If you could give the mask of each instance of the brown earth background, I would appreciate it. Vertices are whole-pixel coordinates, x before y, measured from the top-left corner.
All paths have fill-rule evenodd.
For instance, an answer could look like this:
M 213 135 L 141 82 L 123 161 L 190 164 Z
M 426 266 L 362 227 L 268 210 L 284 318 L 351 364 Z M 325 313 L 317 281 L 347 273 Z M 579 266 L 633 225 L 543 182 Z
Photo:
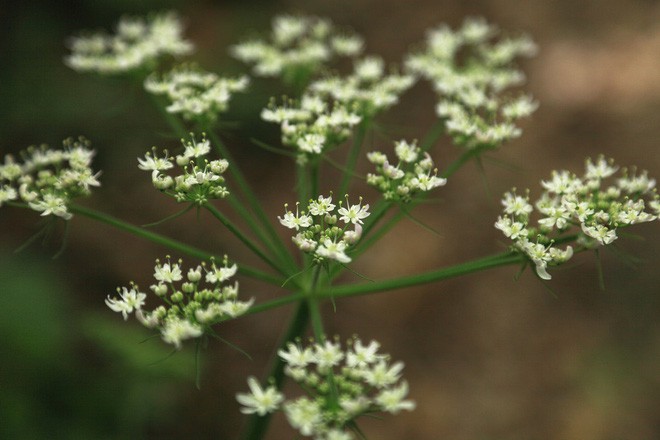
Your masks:
M 194 58 L 206 69 L 237 74 L 244 68 L 228 56 L 227 47 L 244 36 L 265 30 L 276 13 L 296 12 L 325 16 L 364 35 L 368 53 L 381 54 L 388 63 L 398 63 L 409 49 L 422 42 L 426 29 L 444 22 L 456 28 L 468 14 L 482 16 L 509 32 L 528 32 L 541 47 L 538 56 L 524 64 L 529 90 L 542 105 L 523 125 L 524 135 L 484 160 L 485 172 L 470 163 L 435 193 L 439 201 L 416 208 L 414 216 L 439 232 L 434 234 L 406 220 L 354 264 L 355 271 L 377 280 L 451 265 L 504 250 L 506 243 L 493 224 L 500 210 L 499 196 L 511 187 L 530 188 L 534 196 L 553 168 L 581 172 L 585 157 L 603 154 L 623 165 L 637 165 L 660 177 L 660 4 L 656 1 L 395 1 L 391 0 L 238 2 L 80 1 L 64 2 L 28 1 L 0 11 L 0 153 L 15 152 L 32 144 L 58 145 L 62 138 L 84 134 L 98 151 L 95 169 L 103 169 L 102 188 L 83 203 L 140 225 L 173 214 L 179 207 L 153 191 L 148 178 L 136 168 L 135 158 L 153 145 L 175 147 L 166 126 L 139 88 L 125 81 L 77 74 L 62 65 L 66 37 L 84 29 L 111 28 L 122 13 L 141 14 L 151 10 L 177 9 L 186 21 L 186 34 L 199 48 Z M 640 258 L 634 268 L 613 252 L 600 253 L 606 290 L 599 289 L 596 257 L 583 253 L 545 284 L 527 271 L 516 281 L 516 267 L 506 267 L 427 286 L 337 301 L 337 311 L 324 309 L 329 333 L 379 340 L 384 350 L 406 363 L 405 374 L 418 407 L 414 412 L 365 421 L 363 428 L 371 439 L 528 440 L 639 440 L 660 438 L 660 310 L 659 289 L 660 235 L 657 222 L 634 228 L 642 239 L 626 238 L 616 242 L 618 251 Z M 154 259 L 165 254 L 161 248 L 78 216 L 73 219 L 65 253 L 54 261 L 62 230 L 42 246 L 38 242 L 16 255 L 12 252 L 38 230 L 36 214 L 2 207 L 0 217 L 0 438 L 234 439 L 244 422 L 233 395 L 246 389 L 247 375 L 262 376 L 291 310 L 286 308 L 237 320 L 220 327 L 221 335 L 250 353 L 252 361 L 221 343 L 212 343 L 203 355 L 200 391 L 195 388 L 194 350 L 191 346 L 169 358 L 169 348 L 142 331 L 135 322 L 125 323 L 103 305 L 103 299 L 130 280 L 149 286 Z M 237 98 L 227 119 L 242 122 L 229 130 L 227 140 L 271 216 L 280 215 L 283 202 L 293 202 L 293 169 L 290 163 L 254 147 L 247 138 L 277 140 L 278 132 L 255 117 L 270 95 L 283 93 L 275 82 L 259 81 L 248 98 Z M 423 81 L 405 95 L 400 105 L 379 118 L 381 130 L 367 139 L 367 148 L 390 149 L 392 139 L 422 138 L 434 121 L 434 97 Z M 190 213 L 155 230 L 215 252 L 258 265 L 211 217 Z M 284 291 L 241 279 L 241 294 L 259 301 L 280 296 Z M 441 168 L 460 153 L 443 137 L 432 154 Z M 278 415 L 267 438 L 271 440 L 297 438 Z M 331 190 L 336 173 L 326 169 L 321 191 Z M 361 280 L 349 274 L 343 282 Z

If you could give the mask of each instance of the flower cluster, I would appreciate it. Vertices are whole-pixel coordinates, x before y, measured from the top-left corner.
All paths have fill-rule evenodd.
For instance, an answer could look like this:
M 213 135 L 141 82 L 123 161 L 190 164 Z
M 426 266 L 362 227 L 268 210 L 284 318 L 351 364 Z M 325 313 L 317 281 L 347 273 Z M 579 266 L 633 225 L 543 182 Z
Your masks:
M 222 175 L 227 169 L 229 165 L 225 159 L 218 159 L 209 161 L 205 157 L 211 150 L 210 143 L 205 137 L 198 143 L 192 135 L 192 141 L 182 140 L 184 151 L 175 158 L 169 157 L 166 149 L 162 157 L 158 157 L 155 147 L 151 153 L 147 152 L 144 159 L 138 158 L 138 168 L 152 173 L 152 182 L 155 188 L 173 197 L 179 202 L 187 202 L 202 205 L 210 199 L 225 198 L 229 193 L 225 184 L 225 180 Z M 174 168 L 176 163 L 182 173 L 173 177 L 164 172 Z
M 329 20 L 308 16 L 298 16 L 282 15 L 274 18 L 272 25 L 272 34 L 269 42 L 261 39 L 250 39 L 232 47 L 231 52 L 234 57 L 246 63 L 254 65 L 254 75 L 269 77 L 281 75 L 285 81 L 292 82 L 303 80 L 316 71 L 326 62 L 336 56 L 356 56 L 362 51 L 363 41 L 359 36 L 351 33 L 338 31 Z
M 285 213 L 283 217 L 278 217 L 280 223 L 288 228 L 299 231 L 292 239 L 298 248 L 304 252 L 313 254 L 315 262 L 320 264 L 326 260 L 333 260 L 343 263 L 348 263 L 352 260 L 345 252 L 361 238 L 363 220 L 370 215 L 368 204 L 362 205 L 362 197 L 356 205 L 351 205 L 346 195 L 346 207 L 341 201 L 337 202 L 339 207 L 335 215 L 336 206 L 332 201 L 332 194 L 327 197 L 320 195 L 317 200 L 310 200 L 306 210 L 300 211 L 299 203 L 296 203 L 296 212 L 289 211 L 285 203 Z M 344 223 L 343 228 L 337 225 L 338 219 Z M 353 224 L 353 231 L 347 228 Z
M 325 96 L 329 96 L 337 101 L 355 109 L 362 116 L 371 116 L 398 103 L 399 96 L 414 84 L 416 78 L 412 75 L 404 75 L 394 72 L 386 74 L 383 60 L 379 57 L 369 56 L 354 62 L 354 73 L 345 77 L 333 76 L 312 82 L 309 87 L 311 92 Z
M 107 306 L 114 311 L 122 314 L 126 321 L 129 314 L 134 313 L 139 322 L 148 328 L 157 329 L 165 342 L 180 348 L 183 340 L 199 337 L 206 333 L 212 334 L 210 326 L 221 321 L 239 316 L 246 312 L 253 303 L 253 299 L 244 303 L 238 300 L 238 281 L 231 285 L 221 285 L 237 273 L 236 263 L 230 266 L 226 255 L 220 267 L 213 259 L 209 267 L 204 263 L 188 270 L 184 277 L 181 260 L 173 264 L 168 256 L 165 264 L 157 260 L 153 275 L 157 283 L 150 286 L 151 291 L 166 303 L 149 312 L 143 309 L 147 295 L 140 290 L 137 284 L 131 283 L 129 287 L 117 288 L 118 297 L 105 299 Z
M 403 410 L 414 410 L 415 402 L 406 399 L 408 392 L 408 383 L 401 379 L 402 362 L 390 363 L 389 355 L 378 353 L 379 343 L 374 340 L 365 346 L 360 339 L 356 338 L 347 342 L 345 351 L 339 342 L 319 342 L 303 348 L 300 344 L 289 343 L 287 349 L 277 352 L 285 364 L 285 374 L 290 377 L 306 391 L 307 396 L 288 399 L 273 386 L 263 389 L 253 377 L 248 379 L 251 393 L 237 393 L 237 401 L 243 405 L 242 413 L 264 415 L 282 409 L 290 424 L 304 436 L 310 436 L 318 440 L 348 440 L 356 438 L 352 431 L 357 429 L 355 421 L 359 416 L 379 412 L 397 413 Z
M 446 184 L 446 179 L 437 176 L 437 170 L 429 154 L 421 151 L 415 142 L 409 143 L 405 140 L 395 141 L 395 154 L 398 162 L 394 165 L 390 163 L 387 155 L 378 151 L 367 153 L 368 160 L 376 166 L 376 174 L 371 173 L 367 174 L 367 183 L 375 187 L 382 193 L 385 200 L 392 201 L 409 202 L 420 192 L 425 192 Z
M 425 51 L 409 56 L 406 64 L 407 68 L 431 81 L 438 95 L 437 114 L 444 119 L 446 129 L 456 144 L 469 148 L 494 148 L 511 139 L 520 136 L 521 130 L 514 124 L 518 119 L 528 116 L 536 110 L 537 104 L 528 96 L 509 97 L 502 94 L 506 89 L 524 82 L 524 74 L 515 68 L 514 62 L 517 57 L 534 55 L 537 47 L 528 37 L 492 39 L 498 34 L 498 29 L 481 19 L 466 19 L 459 31 L 453 31 L 444 24 L 428 33 Z
M 166 108 L 169 113 L 180 114 L 185 120 L 193 120 L 212 121 L 216 119 L 218 114 L 226 111 L 232 93 L 245 91 L 249 82 L 248 78 L 244 76 L 237 78 L 222 78 L 213 73 L 204 71 L 197 67 L 186 65 L 175 68 L 161 77 L 155 74 L 150 75 L 145 81 L 144 85 L 146 90 L 151 93 L 166 96 L 170 103 Z
M 68 220 L 73 216 L 68 209 L 69 203 L 75 198 L 89 195 L 91 191 L 90 187 L 100 186 L 98 179 L 100 172 L 94 173 L 90 166 L 95 152 L 89 148 L 90 142 L 82 137 L 76 140 L 70 138 L 63 141 L 63 150 L 54 150 L 45 145 L 38 147 L 31 147 L 21 153 L 23 163 L 18 163 L 12 155 L 5 156 L 4 164 L 0 164 L 0 207 L 3 203 L 15 200 L 20 200 L 34 210 L 40 212 L 42 216 L 53 215 Z
M 574 254 L 571 245 L 561 250 L 555 245 L 569 238 L 576 233 L 579 248 L 586 249 L 609 244 L 617 239 L 617 229 L 634 224 L 656 220 L 660 214 L 660 201 L 655 188 L 656 180 L 648 178 L 647 171 L 623 170 L 623 176 L 608 185 L 605 181 L 615 175 L 619 168 L 612 162 L 600 157 L 595 161 L 586 159 L 586 172 L 581 178 L 565 170 L 552 172 L 551 180 L 540 182 L 546 190 L 532 207 L 529 201 L 529 195 L 521 196 L 514 191 L 506 193 L 503 200 L 504 214 L 498 218 L 494 226 L 515 242 L 513 248 L 524 253 L 535 265 L 537 274 L 543 279 L 551 279 L 546 267 L 566 262 Z M 530 217 L 535 207 L 539 215 L 536 226 L 530 226 Z M 570 230 L 575 226 L 579 231 Z
M 65 60 L 66 64 L 73 69 L 82 72 L 94 72 L 102 74 L 114 74 L 128 72 L 146 68 L 153 68 L 157 60 L 165 55 L 178 56 L 187 54 L 192 51 L 193 47 L 191 43 L 182 39 L 182 26 L 177 16 L 172 13 L 161 13 L 150 17 L 146 19 L 138 17 L 124 17 L 119 22 L 114 35 L 102 33 L 73 37 L 70 44 L 72 52 Z
M 338 102 L 331 103 L 317 95 L 311 94 L 306 94 L 298 101 L 291 100 L 280 106 L 276 106 L 273 102 L 261 112 L 261 116 L 263 120 L 280 124 L 282 135 L 282 144 L 297 149 L 299 163 L 306 163 L 309 157 L 317 156 L 337 146 L 349 138 L 353 127 L 360 123 L 362 119 L 360 115 L 354 111 L 352 107 Z

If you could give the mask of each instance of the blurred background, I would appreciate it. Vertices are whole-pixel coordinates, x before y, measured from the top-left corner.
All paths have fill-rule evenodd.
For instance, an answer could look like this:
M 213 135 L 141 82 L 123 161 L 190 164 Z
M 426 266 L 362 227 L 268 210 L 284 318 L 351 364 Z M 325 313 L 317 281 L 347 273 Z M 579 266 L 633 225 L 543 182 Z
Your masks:
M 470 163 L 435 193 L 440 202 L 416 208 L 414 216 L 440 232 L 433 234 L 410 221 L 404 221 L 352 267 L 374 280 L 415 273 L 503 251 L 507 245 L 492 225 L 500 211 L 499 196 L 512 187 L 531 188 L 533 198 L 552 169 L 568 169 L 581 174 L 585 157 L 603 154 L 623 165 L 638 165 L 659 177 L 660 91 L 660 3 L 652 0 L 519 1 L 507 0 L 437 1 L 354 0 L 318 1 L 171 1 L 85 0 L 56 2 L 37 0 L 0 8 L 0 154 L 42 143 L 58 146 L 65 137 L 85 135 L 98 151 L 94 168 L 103 170 L 102 187 L 82 203 L 137 224 L 151 223 L 180 209 L 174 202 L 156 193 L 134 159 L 153 145 L 172 148 L 177 143 L 139 86 L 124 80 L 77 74 L 63 65 L 66 38 L 84 29 L 112 29 L 120 16 L 175 8 L 185 19 L 187 36 L 199 48 L 193 58 L 205 69 L 234 74 L 245 69 L 227 55 L 227 47 L 247 35 L 266 31 L 274 14 L 289 12 L 324 16 L 365 36 L 367 53 L 380 54 L 390 63 L 399 63 L 406 51 L 422 42 L 427 28 L 443 23 L 457 27 L 467 15 L 483 16 L 507 31 L 530 33 L 541 47 L 538 56 L 523 65 L 530 81 L 526 87 L 542 105 L 523 125 L 524 135 L 485 161 L 485 173 Z M 660 439 L 660 270 L 660 238 L 657 222 L 634 228 L 641 238 L 616 241 L 618 251 L 640 258 L 632 267 L 613 252 L 601 252 L 606 290 L 599 289 L 596 258 L 582 253 L 544 285 L 528 271 L 515 281 L 516 267 L 506 267 L 433 285 L 338 301 L 336 313 L 325 309 L 329 333 L 380 340 L 384 351 L 406 363 L 405 374 L 418 407 L 414 412 L 365 421 L 363 428 L 371 439 L 536 440 Z M 0 217 L 0 438 L 15 439 L 132 439 L 235 438 L 244 422 L 233 395 L 246 389 L 247 375 L 263 376 L 291 309 L 285 308 L 224 324 L 219 333 L 251 354 L 252 361 L 221 343 L 212 343 L 202 357 L 202 390 L 195 389 L 194 343 L 170 357 L 170 348 L 139 327 L 107 309 L 102 300 L 130 280 L 149 286 L 155 260 L 167 251 L 77 215 L 72 221 L 65 252 L 55 259 L 64 231 L 15 253 L 41 226 L 36 213 L 2 207 Z M 250 96 L 236 96 L 226 120 L 239 121 L 224 135 L 273 219 L 292 198 L 293 174 L 291 163 L 251 145 L 250 137 L 276 142 L 277 128 L 260 122 L 257 115 L 270 96 L 284 92 L 275 81 L 256 80 Z M 400 105 L 379 118 L 382 130 L 368 138 L 366 147 L 390 150 L 392 139 L 423 137 L 434 121 L 434 96 L 422 81 L 405 95 Z M 155 230 L 216 253 L 258 265 L 213 219 L 192 212 Z M 284 292 L 241 278 L 241 295 L 265 301 Z M 460 154 L 445 137 L 432 153 L 441 168 Z M 296 436 L 278 415 L 267 439 L 290 439 Z M 333 172 L 327 171 L 322 191 L 332 190 Z M 343 281 L 362 281 L 349 274 Z

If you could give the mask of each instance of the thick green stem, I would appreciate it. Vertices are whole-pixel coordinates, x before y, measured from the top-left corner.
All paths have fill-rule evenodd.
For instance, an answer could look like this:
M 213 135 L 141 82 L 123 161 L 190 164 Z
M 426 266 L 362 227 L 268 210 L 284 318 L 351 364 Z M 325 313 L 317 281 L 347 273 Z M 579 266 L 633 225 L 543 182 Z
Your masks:
M 317 296 L 336 297 L 355 296 L 398 289 L 435 282 L 476 272 L 496 267 L 514 264 L 521 264 L 524 260 L 524 256 L 518 253 L 507 252 L 497 255 L 488 257 L 449 267 L 420 274 L 388 280 L 367 283 L 355 284 L 344 286 L 338 286 L 323 292 L 319 292 Z
M 338 286 L 320 290 L 315 293 L 316 298 L 332 298 L 358 296 L 378 292 L 393 290 L 441 281 L 497 267 L 522 263 L 526 260 L 524 255 L 514 252 L 506 252 L 456 265 L 416 275 L 375 282 Z M 259 304 L 250 308 L 246 314 L 256 314 L 294 302 L 299 301 L 306 296 L 302 293 L 295 293 L 288 296 Z
M 309 310 L 306 301 L 300 301 L 297 306 L 288 328 L 286 332 L 278 345 L 278 349 L 286 349 L 287 344 L 299 337 L 301 337 L 307 327 L 309 320 Z M 272 414 L 267 414 L 263 417 L 253 413 L 249 419 L 241 437 L 242 440 L 258 440 L 262 439 L 266 432 L 271 419 Z M 275 356 L 268 376 L 265 380 L 271 379 L 274 385 L 278 390 L 281 389 L 285 378 L 284 371 L 284 362 L 279 356 Z
M 128 223 L 104 213 L 72 204 L 68 206 L 70 212 L 104 223 L 142 238 L 158 244 L 170 249 L 178 251 L 201 260 L 208 260 L 213 257 L 220 259 L 221 258 L 212 254 L 140 227 Z M 239 273 L 249 277 L 253 278 L 273 284 L 280 285 L 282 281 L 281 277 L 277 277 L 263 272 L 245 265 L 239 263 Z

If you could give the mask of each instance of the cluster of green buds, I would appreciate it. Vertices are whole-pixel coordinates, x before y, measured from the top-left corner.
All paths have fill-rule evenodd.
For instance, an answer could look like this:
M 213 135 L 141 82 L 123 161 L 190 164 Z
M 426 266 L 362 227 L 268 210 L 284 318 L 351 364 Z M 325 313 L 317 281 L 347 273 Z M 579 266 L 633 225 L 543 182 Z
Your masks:
M 377 113 L 386 109 L 398 103 L 400 95 L 415 83 L 415 76 L 401 74 L 395 71 L 386 74 L 383 59 L 375 56 L 370 56 L 355 61 L 353 73 L 347 76 L 332 76 L 312 82 L 309 87 L 310 91 L 319 95 L 332 97 L 336 101 L 354 109 L 359 114 L 364 117 L 372 117 Z
M 316 94 L 305 94 L 299 101 L 289 100 L 279 107 L 272 100 L 269 106 L 262 111 L 261 116 L 263 120 L 280 124 L 282 136 L 282 144 L 294 148 L 298 154 L 298 162 L 302 164 L 306 163 L 310 157 L 315 157 L 338 146 L 350 137 L 353 127 L 360 123 L 362 119 L 360 115 L 354 111 L 353 106 L 337 102 L 331 103 Z
M 158 60 L 164 56 L 179 56 L 189 54 L 193 49 L 193 45 L 188 41 L 182 39 L 182 24 L 175 13 L 160 13 L 147 18 L 135 17 L 124 17 L 118 22 L 115 35 L 103 33 L 89 34 L 71 38 L 70 45 L 72 53 L 65 59 L 65 63 L 74 70 L 81 72 L 93 72 L 101 74 L 114 74 L 155 68 Z
M 382 193 L 385 200 L 399 202 L 408 203 L 421 192 L 426 192 L 446 184 L 446 179 L 437 176 L 438 171 L 428 153 L 421 151 L 414 140 L 411 144 L 405 140 L 395 141 L 395 154 L 398 162 L 394 165 L 390 163 L 387 155 L 379 151 L 374 151 L 367 154 L 368 160 L 376 166 L 376 173 L 367 173 L 367 183 L 375 187 Z
M 15 201 L 23 203 L 43 216 L 53 215 L 68 220 L 73 216 L 69 211 L 68 206 L 73 199 L 83 196 L 88 196 L 91 192 L 90 187 L 100 186 L 98 179 L 100 172 L 94 173 L 90 166 L 95 152 L 89 148 L 90 142 L 82 137 L 75 140 L 70 138 L 63 141 L 63 150 L 50 149 L 46 144 L 39 147 L 30 147 L 19 154 L 23 160 L 21 164 L 11 155 L 5 155 L 4 164 L 0 164 L 0 207 L 4 203 Z
M 499 34 L 498 29 L 481 19 L 471 18 L 465 20 L 461 28 L 455 32 L 445 24 L 428 32 L 425 50 L 410 56 L 406 63 L 408 70 L 424 77 L 432 82 L 439 98 L 436 110 L 439 117 L 444 120 L 446 129 L 456 144 L 469 149 L 478 148 L 494 148 L 511 139 L 520 136 L 521 131 L 515 124 L 518 119 L 528 116 L 535 111 L 538 105 L 527 95 L 512 97 L 504 93 L 506 89 L 524 82 L 524 74 L 514 66 L 515 58 L 533 56 L 536 52 L 536 45 L 526 36 L 493 40 Z
M 255 75 L 264 77 L 281 76 L 286 82 L 293 83 L 304 80 L 333 58 L 340 56 L 357 56 L 362 50 L 363 42 L 360 37 L 350 32 L 337 30 L 329 20 L 311 16 L 301 16 L 281 15 L 274 18 L 272 25 L 272 33 L 268 42 L 258 38 L 247 40 L 232 47 L 231 52 L 234 57 L 245 63 L 254 65 L 253 71 Z
M 248 76 L 243 76 L 236 78 L 223 78 L 211 72 L 204 71 L 198 67 L 189 65 L 181 65 L 161 76 L 154 73 L 145 79 L 144 86 L 148 92 L 159 95 L 165 95 L 170 104 L 165 108 L 167 112 L 181 115 L 184 119 L 206 123 L 215 121 L 219 113 L 225 112 L 228 107 L 228 103 L 233 93 L 245 91 L 249 83 Z
M 107 306 L 114 311 L 122 314 L 125 320 L 134 312 L 138 321 L 148 328 L 158 330 L 165 342 L 180 348 L 183 340 L 200 337 L 205 334 L 214 334 L 211 326 L 218 323 L 244 314 L 253 303 L 253 299 L 246 302 L 238 300 L 238 281 L 231 285 L 222 285 L 237 273 L 236 263 L 230 266 L 226 255 L 220 266 L 212 259 L 209 266 L 205 263 L 189 269 L 184 278 L 181 260 L 173 264 L 168 255 L 166 263 L 157 260 L 154 272 L 156 283 L 150 286 L 151 291 L 166 303 L 150 311 L 143 310 L 147 294 L 140 291 L 137 284 L 131 283 L 129 287 L 117 288 L 118 297 L 105 299 Z
M 304 436 L 310 436 L 317 440 L 348 440 L 356 438 L 354 433 L 361 437 L 356 421 L 360 416 L 383 412 L 395 414 L 403 410 L 414 410 L 415 402 L 406 399 L 408 392 L 408 383 L 401 379 L 402 362 L 391 363 L 389 355 L 377 353 L 381 345 L 374 340 L 365 346 L 360 339 L 354 338 L 346 342 L 344 350 L 336 337 L 333 342 L 329 341 L 313 343 L 303 348 L 300 343 L 289 343 L 286 350 L 280 350 L 278 354 L 285 364 L 285 374 L 290 377 L 306 391 L 306 396 L 288 399 L 273 386 L 263 389 L 253 377 L 248 378 L 251 393 L 237 393 L 237 400 L 243 405 L 242 412 L 263 415 L 280 410 L 284 412 L 290 424 Z
M 304 252 L 313 255 L 315 263 L 321 264 L 328 260 L 333 260 L 343 263 L 349 263 L 352 259 L 345 253 L 361 238 L 363 219 L 370 215 L 368 204 L 363 205 L 361 196 L 358 203 L 351 206 L 346 195 L 346 207 L 341 200 L 336 206 L 332 201 L 332 194 L 326 197 L 320 195 L 317 200 L 310 200 L 305 210 L 300 211 L 300 204 L 296 203 L 296 212 L 288 210 L 288 205 L 285 204 L 285 213 L 283 217 L 278 217 L 281 224 L 298 232 L 292 239 L 298 248 Z M 343 227 L 338 226 L 338 219 L 344 223 Z M 353 229 L 347 229 L 352 225 Z
M 202 205 L 211 199 L 225 198 L 229 193 L 225 184 L 225 180 L 222 175 L 227 169 L 229 165 L 227 160 L 221 159 L 209 160 L 205 157 L 211 150 L 210 142 L 204 137 L 198 143 L 192 134 L 191 141 L 180 140 L 185 150 L 174 158 L 169 156 L 168 150 L 164 151 L 162 157 L 158 157 L 156 148 L 146 154 L 144 159 L 138 158 L 138 168 L 152 173 L 152 182 L 155 188 L 168 195 L 173 197 L 179 202 L 184 202 Z M 175 162 L 181 173 L 173 177 L 164 172 L 175 167 Z
M 590 249 L 609 244 L 617 239 L 617 230 L 634 224 L 656 220 L 660 214 L 660 201 L 655 188 L 655 180 L 649 178 L 646 170 L 638 173 L 635 169 L 622 171 L 623 176 L 610 183 L 619 169 L 612 161 L 599 157 L 595 162 L 590 159 L 586 159 L 586 171 L 582 178 L 565 170 L 552 172 L 551 180 L 540 182 L 546 190 L 532 207 L 528 193 L 522 197 L 514 191 L 506 193 L 503 200 L 504 214 L 498 218 L 494 226 L 515 242 L 513 248 L 525 254 L 535 265 L 538 276 L 546 280 L 551 278 L 545 268 L 565 262 L 572 257 L 574 251 L 571 245 L 561 249 L 556 245 L 576 239 L 577 250 Z M 532 226 L 529 221 L 535 207 L 538 213 L 537 226 Z

